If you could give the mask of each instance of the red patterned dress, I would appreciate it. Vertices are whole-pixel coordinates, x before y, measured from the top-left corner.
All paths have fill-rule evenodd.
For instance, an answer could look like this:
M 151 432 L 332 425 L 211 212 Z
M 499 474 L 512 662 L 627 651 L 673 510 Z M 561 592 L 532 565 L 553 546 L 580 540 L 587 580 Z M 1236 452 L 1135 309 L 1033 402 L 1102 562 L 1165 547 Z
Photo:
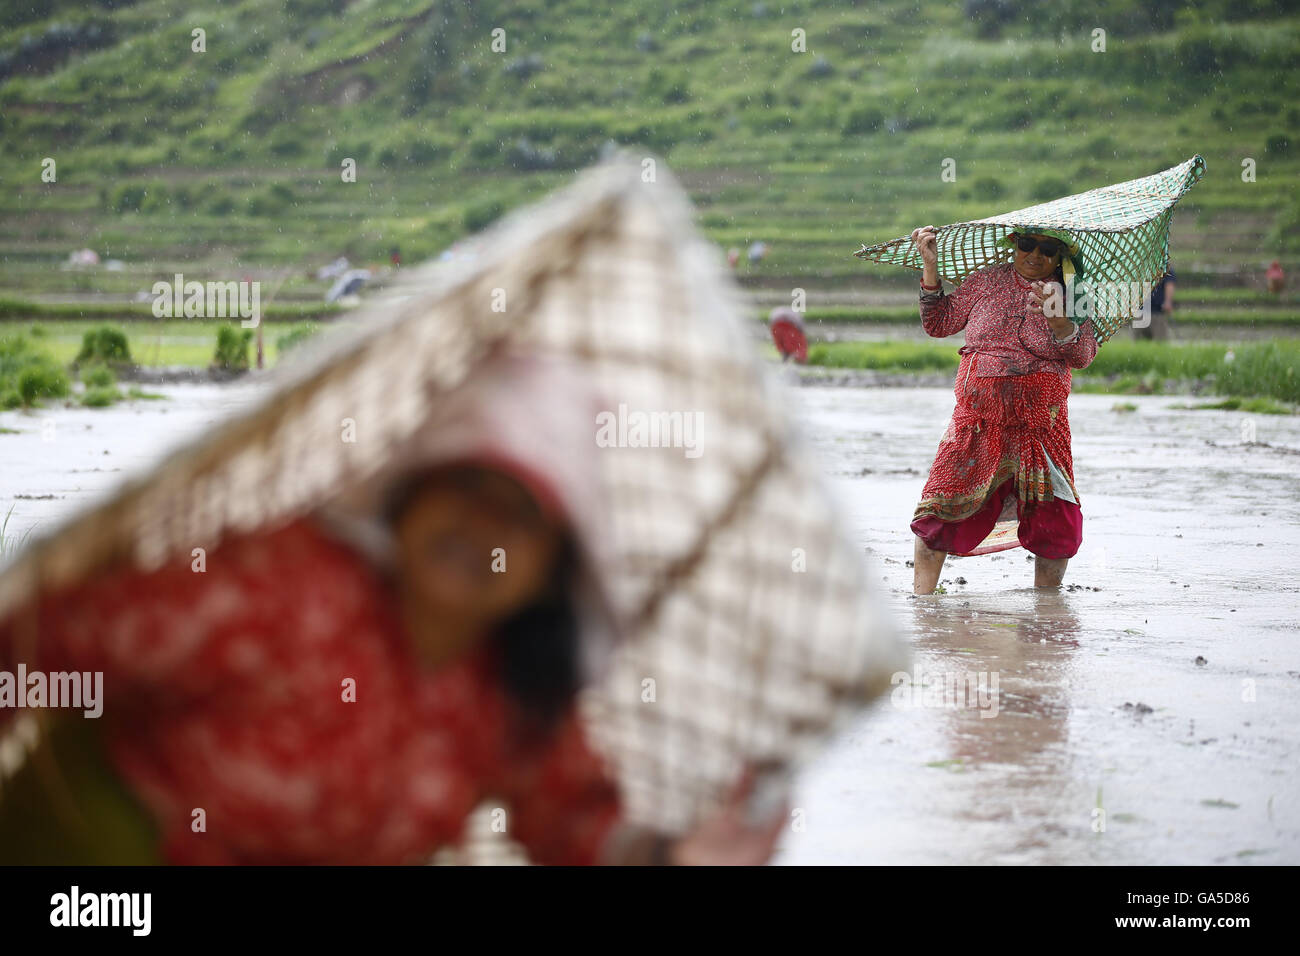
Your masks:
M 586 741 L 574 710 L 544 745 L 525 739 L 498 679 L 493 652 L 482 649 L 437 670 L 421 669 L 397 616 L 391 587 L 354 551 L 305 519 L 275 531 L 230 539 L 208 555 L 206 572 L 192 572 L 187 559 L 151 573 L 120 570 L 40 602 L 38 654 L 26 659 L 28 670 L 104 672 L 103 731 L 111 764 L 157 822 L 166 860 L 178 863 L 395 864 L 427 861 L 434 850 L 461 840 L 467 815 L 484 799 L 500 800 L 507 835 L 525 845 L 535 863 L 592 864 L 620 813 L 619 793 Z M 17 618 L 0 623 L 0 669 L 15 670 Z M 192 824 L 200 807 L 207 821 L 201 833 Z M 0 729 L 16 711 L 0 711 Z
M 955 388 L 957 406 L 942 438 L 910 527 L 930 548 L 959 555 L 985 554 L 1019 545 L 1044 558 L 1072 558 L 1082 542 L 1082 518 L 1074 481 L 1067 404 L 1073 368 L 1084 368 L 1094 359 L 1098 345 L 1090 323 L 1083 320 L 1070 338 L 1058 343 L 1045 317 L 1026 312 L 1031 284 L 1006 263 L 970 274 L 953 295 L 922 290 L 920 308 L 923 325 L 928 335 L 941 338 L 966 330 Z

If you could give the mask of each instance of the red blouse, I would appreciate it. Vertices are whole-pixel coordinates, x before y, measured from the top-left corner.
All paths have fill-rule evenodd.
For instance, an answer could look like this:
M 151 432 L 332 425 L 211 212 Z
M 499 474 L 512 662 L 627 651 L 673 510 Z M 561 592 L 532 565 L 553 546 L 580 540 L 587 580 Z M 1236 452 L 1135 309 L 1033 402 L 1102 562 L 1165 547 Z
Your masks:
M 544 747 L 524 744 L 509 727 L 510 705 L 495 675 L 493 654 L 482 649 L 435 671 L 421 670 L 406 639 L 387 585 L 358 554 L 303 519 L 278 531 L 230 539 L 207 555 L 206 572 L 192 572 L 187 558 L 155 572 L 117 571 L 41 601 L 39 662 L 27 668 L 104 672 L 104 722 L 109 750 L 120 773 L 158 819 L 168 860 L 180 863 L 335 863 L 380 864 L 424 862 L 437 848 L 460 841 L 467 815 L 484 799 L 501 800 L 506 835 L 524 845 L 536 863 L 593 864 L 620 809 L 618 792 L 587 743 L 574 709 Z M 0 662 L 14 670 L 13 623 L 0 627 Z M 197 808 L 204 809 L 206 832 L 191 829 Z
M 960 350 L 961 355 L 979 353 L 977 377 L 1015 376 L 1047 371 L 1065 375 L 1068 368 L 1080 369 L 1088 366 L 1096 355 L 1098 345 L 1090 321 L 1080 321 L 1077 338 L 1067 344 L 1058 344 L 1045 317 L 1027 314 L 1027 299 L 1032 283 L 1018 275 L 1011 264 L 1003 264 L 978 271 L 968 276 L 953 294 L 921 292 L 920 310 L 924 329 L 931 337 L 947 337 L 965 329 L 965 343 Z

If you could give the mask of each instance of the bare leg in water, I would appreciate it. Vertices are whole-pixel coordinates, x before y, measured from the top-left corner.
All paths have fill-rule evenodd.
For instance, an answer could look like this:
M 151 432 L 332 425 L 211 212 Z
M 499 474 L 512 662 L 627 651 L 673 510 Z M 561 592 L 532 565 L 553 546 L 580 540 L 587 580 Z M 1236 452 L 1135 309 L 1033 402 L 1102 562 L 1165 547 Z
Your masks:
M 920 595 L 933 593 L 938 583 L 947 553 L 929 549 L 920 538 L 916 536 L 914 548 L 914 594 Z M 1069 559 L 1051 559 L 1035 556 L 1035 588 L 1060 588 Z
M 1035 560 L 1035 588 L 1060 588 L 1069 559 L 1047 559 L 1036 555 Z
M 927 547 L 918 535 L 915 539 L 914 554 L 914 595 L 932 594 L 938 582 L 947 553 L 943 551 L 935 551 Z

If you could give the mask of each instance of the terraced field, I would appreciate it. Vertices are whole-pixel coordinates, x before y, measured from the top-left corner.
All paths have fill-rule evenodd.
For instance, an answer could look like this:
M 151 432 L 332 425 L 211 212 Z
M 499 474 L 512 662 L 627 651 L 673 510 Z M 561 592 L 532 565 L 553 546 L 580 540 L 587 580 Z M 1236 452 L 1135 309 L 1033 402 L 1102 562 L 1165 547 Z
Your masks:
M 245 274 L 279 281 L 283 302 L 319 300 L 322 288 L 309 271 L 343 253 L 360 263 L 384 262 L 395 245 L 408 263 L 435 254 L 510 209 L 555 187 L 615 142 L 662 158 L 691 191 L 703 230 L 724 249 L 763 240 L 771 247 L 765 261 L 738 269 L 761 309 L 804 287 L 815 305 L 880 304 L 907 290 L 909 277 L 851 259 L 856 244 L 890 238 L 919 224 L 965 219 L 1156 171 L 1199 151 L 1210 171 L 1177 211 L 1171 247 L 1183 286 L 1258 292 L 1268 260 L 1300 268 L 1300 199 L 1296 194 L 1300 17 L 1282 3 L 1149 3 L 1140 17 L 1124 4 L 1057 3 L 1029 22 L 999 16 L 999 4 L 686 2 L 609 6 L 585 0 L 464 3 L 456 0 L 295 0 L 283 5 L 246 2 L 201 9 L 176 0 L 80 4 L 0 3 L 0 296 L 18 300 L 123 299 L 178 270 L 199 279 Z M 71 274 L 56 267 L 83 245 L 123 262 L 123 271 Z M 1269 304 L 1245 297 L 1214 303 L 1244 320 Z M 1105 52 L 1093 52 L 1092 29 L 1109 25 Z M 41 181 L 46 158 L 56 161 L 57 181 Z M 193 29 L 205 29 L 205 52 L 193 52 Z M 955 182 L 940 178 L 943 159 L 955 161 Z M 356 160 L 356 182 L 342 181 L 347 159 Z M 1254 163 L 1254 182 L 1242 181 L 1244 159 Z M 493 50 L 493 29 L 503 30 L 504 50 Z

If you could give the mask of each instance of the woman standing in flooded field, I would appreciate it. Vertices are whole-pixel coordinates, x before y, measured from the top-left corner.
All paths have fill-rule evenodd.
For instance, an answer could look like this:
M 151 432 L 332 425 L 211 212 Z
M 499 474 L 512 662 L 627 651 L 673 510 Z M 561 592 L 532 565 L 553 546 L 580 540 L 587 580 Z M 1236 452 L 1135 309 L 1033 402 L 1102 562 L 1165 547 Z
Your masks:
M 936 338 L 966 331 L 955 387 L 957 406 L 939 445 L 911 525 L 915 540 L 914 594 L 934 592 L 947 554 L 979 555 L 1021 546 L 1035 555 L 1035 587 L 1059 587 L 1070 557 L 1077 553 L 1082 540 L 1082 516 L 1074 478 L 1067 405 L 1072 369 L 1088 367 L 1099 347 L 1091 322 L 1043 313 L 1053 282 L 1062 284 L 1077 247 L 1068 235 L 1054 230 L 1012 232 L 1004 241 L 1014 245 L 1014 260 L 972 273 L 951 296 L 943 292 L 938 273 L 936 231 L 930 226 L 915 229 L 911 236 L 922 254 L 920 313 L 926 333 Z

